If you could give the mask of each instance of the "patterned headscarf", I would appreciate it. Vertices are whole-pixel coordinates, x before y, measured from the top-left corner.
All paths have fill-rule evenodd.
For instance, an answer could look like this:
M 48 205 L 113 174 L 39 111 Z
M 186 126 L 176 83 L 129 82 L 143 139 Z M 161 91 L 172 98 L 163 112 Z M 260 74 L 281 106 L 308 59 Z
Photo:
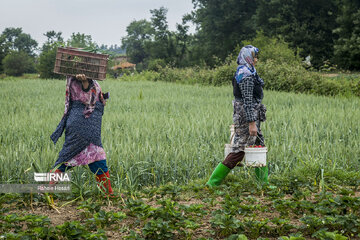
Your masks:
M 246 45 L 248 46 L 245 46 L 241 49 L 237 58 L 237 63 L 238 65 L 237 70 L 235 76 L 237 83 L 240 83 L 242 80 L 244 78 L 251 75 L 255 75 L 256 74 L 256 70 L 254 64 L 254 58 L 258 55 L 259 51 L 259 49 L 251 45 Z
M 237 60 L 237 64 L 240 65 L 251 65 L 247 67 L 251 67 L 250 68 L 254 67 L 254 57 L 256 57 L 258 55 L 259 51 L 259 49 L 251 45 L 247 45 L 240 50 Z

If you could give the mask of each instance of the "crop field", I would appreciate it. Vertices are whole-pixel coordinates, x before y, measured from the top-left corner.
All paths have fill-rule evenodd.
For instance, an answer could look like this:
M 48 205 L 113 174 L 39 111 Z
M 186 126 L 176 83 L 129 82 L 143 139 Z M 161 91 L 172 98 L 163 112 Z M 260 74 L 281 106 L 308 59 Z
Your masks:
M 267 108 L 267 120 L 262 127 L 268 149 L 270 187 L 257 183 L 252 168 L 235 168 L 220 187 L 208 190 L 204 185 L 214 168 L 224 158 L 224 144 L 229 142 L 230 132 L 229 128 L 232 123 L 232 88 L 228 86 L 216 87 L 145 81 L 134 77 L 134 81 L 107 80 L 100 83 L 104 92 L 110 91 L 110 98 L 105 109 L 102 128 L 102 138 L 107 157 L 113 188 L 121 196 L 113 200 L 104 199 L 97 189 L 94 177 L 87 166 L 72 168 L 72 194 L 52 194 L 52 208 L 41 194 L 0 194 L 0 239 L 21 239 L 25 236 L 33 236 L 25 239 L 279 239 L 351 239 L 360 239 L 360 193 L 358 189 L 360 182 L 360 98 L 324 97 L 310 95 L 265 91 L 264 103 Z M 49 138 L 59 122 L 64 110 L 65 80 L 13 79 L 0 80 L 0 184 L 29 183 L 36 168 L 43 172 L 48 172 L 56 160 L 64 140 L 63 136 L 55 146 Z

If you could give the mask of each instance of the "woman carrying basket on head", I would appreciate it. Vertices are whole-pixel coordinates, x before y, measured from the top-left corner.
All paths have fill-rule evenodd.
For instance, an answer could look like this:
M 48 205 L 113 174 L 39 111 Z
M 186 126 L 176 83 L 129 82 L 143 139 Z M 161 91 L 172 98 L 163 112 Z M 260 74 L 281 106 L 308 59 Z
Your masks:
M 216 167 L 207 183 L 206 184 L 211 187 L 219 185 L 229 172 L 243 160 L 245 154 L 244 149 L 247 146 L 254 145 L 259 145 L 264 146 L 264 138 L 260 129 L 260 122 L 265 121 L 266 119 L 265 114 L 266 110 L 265 106 L 261 103 L 263 98 L 263 90 L 264 82 L 258 75 L 255 68 L 259 51 L 255 46 L 247 45 L 241 49 L 237 59 L 238 66 L 233 81 L 233 93 L 235 98 L 233 101 L 234 112 L 233 119 L 235 134 L 230 153 L 226 156 L 225 160 Z M 258 179 L 265 183 L 268 183 L 268 167 L 263 167 L 259 168 L 254 168 Z
M 111 186 L 110 177 L 106 161 L 106 154 L 103 148 L 101 140 L 101 129 L 102 117 L 106 103 L 106 98 L 108 98 L 108 94 L 103 94 L 100 86 L 97 81 L 88 78 L 83 74 L 77 74 L 76 77 L 71 76 L 67 76 L 66 86 L 65 110 L 61 120 L 51 137 L 55 145 L 65 129 L 65 142 L 57 160 L 54 165 L 55 173 L 61 173 L 72 167 L 82 165 L 88 165 L 91 171 L 96 175 L 96 179 L 100 188 L 108 195 L 112 195 L 113 191 Z

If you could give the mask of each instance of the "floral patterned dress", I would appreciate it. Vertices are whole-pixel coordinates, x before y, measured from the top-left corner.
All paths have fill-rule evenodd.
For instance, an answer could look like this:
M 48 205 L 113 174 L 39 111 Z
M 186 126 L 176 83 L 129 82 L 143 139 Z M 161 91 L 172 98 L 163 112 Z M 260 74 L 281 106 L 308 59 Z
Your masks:
M 93 87 L 89 84 L 89 89 L 83 89 L 82 83 L 71 76 L 69 79 L 68 77 L 67 92 L 67 96 L 70 95 L 71 101 L 80 101 L 85 104 L 89 106 L 84 111 L 85 117 L 88 117 L 91 112 L 91 102 L 101 101 L 104 102 L 104 99 L 103 99 L 100 85 L 94 80 L 92 80 Z M 90 143 L 86 148 L 70 160 L 64 164 L 67 166 L 72 166 L 87 165 L 94 162 L 106 159 L 106 154 L 103 148 Z

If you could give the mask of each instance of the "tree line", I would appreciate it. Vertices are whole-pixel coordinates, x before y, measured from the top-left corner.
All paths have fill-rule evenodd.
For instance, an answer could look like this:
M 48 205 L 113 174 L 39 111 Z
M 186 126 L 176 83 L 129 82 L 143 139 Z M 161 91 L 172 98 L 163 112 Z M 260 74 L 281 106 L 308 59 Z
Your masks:
M 183 16 L 181 23 L 176 24 L 176 31 L 170 31 L 167 20 L 167 9 L 163 7 L 156 9 L 150 10 L 151 16 L 150 20 L 142 19 L 132 21 L 126 28 L 127 35 L 122 38 L 119 46 L 111 46 L 99 45 L 92 41 L 91 36 L 81 33 L 73 33 L 69 39 L 64 41 L 61 32 L 50 31 L 44 34 L 48 38 L 41 48 L 29 34 L 23 33 L 21 28 L 6 28 L 0 36 L 0 73 L 4 73 L 11 75 L 18 75 L 24 72 L 39 72 L 40 76 L 45 78 L 56 77 L 52 72 L 57 46 L 62 45 L 76 47 L 91 47 L 101 49 L 113 55 L 126 53 L 132 63 L 136 63 L 138 70 L 148 69 L 156 70 L 160 67 L 169 66 L 182 68 L 192 66 L 208 67 L 212 68 L 222 63 L 230 54 L 234 54 L 243 43 L 256 37 L 260 31 L 266 37 L 281 39 L 286 42 L 295 54 L 303 58 L 310 57 L 312 66 L 317 69 L 326 64 L 336 65 L 339 69 L 354 70 L 360 70 L 360 1 L 356 0 L 257 0 L 253 1 L 241 0 L 193 0 L 193 10 Z M 192 23 L 196 29 L 194 33 L 188 33 Z
M 39 73 L 41 78 L 56 78 L 61 77 L 53 72 L 55 61 L 57 46 L 68 46 L 80 48 L 92 48 L 113 55 L 125 54 L 125 50 L 119 45 L 100 45 L 100 46 L 93 41 L 91 36 L 83 33 L 72 33 L 69 39 L 65 41 L 62 35 L 62 32 L 49 31 L 43 34 L 47 39 L 41 47 L 38 47 L 38 44 L 29 34 L 23 33 L 22 28 L 6 28 L 0 36 L 0 73 L 4 73 L 11 76 L 19 76 L 25 73 Z
M 294 52 L 303 58 L 310 56 L 313 67 L 318 68 L 326 62 L 335 65 L 342 69 L 353 70 L 360 70 L 360 1 L 356 0 L 258 0 L 253 1 L 243 0 L 192 0 L 194 7 L 192 12 L 183 16 L 182 24 L 177 24 L 176 31 L 169 31 L 166 19 L 167 10 L 163 8 L 156 10 L 151 10 L 152 16 L 150 21 L 144 20 L 134 20 L 127 28 L 127 36 L 122 39 L 122 43 L 131 59 L 134 63 L 144 63 L 151 66 L 153 61 L 159 61 L 172 64 L 177 67 L 200 65 L 214 66 L 224 59 L 246 40 L 254 38 L 260 30 L 265 36 L 278 38 L 287 42 Z M 193 34 L 188 34 L 189 23 L 195 24 L 197 31 Z

